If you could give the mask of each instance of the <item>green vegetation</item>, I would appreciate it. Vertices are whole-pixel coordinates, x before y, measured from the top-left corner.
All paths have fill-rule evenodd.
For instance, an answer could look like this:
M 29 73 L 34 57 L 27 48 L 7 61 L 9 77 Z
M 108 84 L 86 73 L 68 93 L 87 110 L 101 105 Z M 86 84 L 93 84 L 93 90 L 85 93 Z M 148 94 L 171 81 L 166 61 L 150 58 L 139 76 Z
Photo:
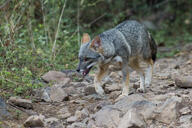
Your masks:
M 85 32 L 89 32 L 92 37 L 114 26 L 127 19 L 147 20 L 152 21 L 159 27 L 155 30 L 151 30 L 154 37 L 158 44 L 162 44 L 168 47 L 172 47 L 175 45 L 180 45 L 186 43 L 192 42 L 192 37 L 190 33 L 192 32 L 191 14 L 192 2 L 188 0 L 159 0 L 155 3 L 151 2 L 154 0 L 131 0 L 128 2 L 125 0 L 120 1 L 110 0 L 96 0 L 98 1 L 90 0 L 91 1 L 83 0 L 27 0 L 1 0 L 0 3 L 0 95 L 4 97 L 8 97 L 11 95 L 19 95 L 30 96 L 33 89 L 43 86 L 40 81 L 40 76 L 50 70 L 75 69 L 78 61 L 78 52 L 80 44 L 80 35 Z M 179 51 L 176 48 L 175 50 L 162 54 L 158 54 L 159 57 L 168 56 L 172 56 Z

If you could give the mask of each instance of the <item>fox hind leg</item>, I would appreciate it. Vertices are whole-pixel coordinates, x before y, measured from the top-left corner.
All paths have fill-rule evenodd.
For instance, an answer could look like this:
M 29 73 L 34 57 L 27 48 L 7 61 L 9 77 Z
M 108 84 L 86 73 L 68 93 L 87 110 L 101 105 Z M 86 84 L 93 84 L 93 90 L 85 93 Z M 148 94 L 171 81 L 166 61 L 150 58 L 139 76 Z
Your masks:
M 146 71 L 145 74 L 145 86 L 148 87 L 151 85 L 152 76 L 153 72 L 153 60 L 151 59 L 148 61 L 147 62 L 148 66 Z
M 145 75 L 144 71 L 140 66 L 138 58 L 135 58 L 135 60 L 134 58 L 130 64 L 131 68 L 132 68 L 139 74 L 140 78 L 140 87 L 136 90 L 139 92 L 145 92 Z

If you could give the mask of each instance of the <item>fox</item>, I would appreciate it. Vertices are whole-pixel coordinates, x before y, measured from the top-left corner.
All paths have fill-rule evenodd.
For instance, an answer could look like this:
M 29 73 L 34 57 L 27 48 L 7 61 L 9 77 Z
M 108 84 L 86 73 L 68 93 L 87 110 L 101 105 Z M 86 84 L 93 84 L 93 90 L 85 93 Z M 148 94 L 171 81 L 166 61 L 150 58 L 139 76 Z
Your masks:
M 140 77 L 140 87 L 136 90 L 141 93 L 146 93 L 146 88 L 150 88 L 152 77 L 154 64 L 156 60 L 157 46 L 155 41 L 147 29 L 144 25 L 135 20 L 128 20 L 119 24 L 115 27 L 103 32 L 95 37 L 91 40 L 91 39 L 88 33 L 84 33 L 81 40 L 81 44 L 78 57 L 79 59 L 79 63 L 76 71 L 81 73 L 85 77 L 95 65 L 99 69 L 94 78 L 95 91 L 100 95 L 104 97 L 105 93 L 102 87 L 102 80 L 109 70 L 109 66 L 115 63 L 119 65 L 122 73 L 122 92 L 120 97 L 128 96 L 129 94 L 130 68 L 138 73 Z M 147 67 L 144 68 L 140 66 L 141 62 L 147 63 Z

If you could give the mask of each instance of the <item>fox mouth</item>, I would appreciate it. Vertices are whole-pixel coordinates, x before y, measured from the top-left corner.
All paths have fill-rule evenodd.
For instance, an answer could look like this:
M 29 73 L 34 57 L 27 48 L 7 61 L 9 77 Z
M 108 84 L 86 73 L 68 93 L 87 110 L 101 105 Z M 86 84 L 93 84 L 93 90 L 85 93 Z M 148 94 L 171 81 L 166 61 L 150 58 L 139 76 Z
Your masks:
M 93 66 L 90 67 L 85 69 L 82 73 L 83 76 L 86 76 L 90 71 Z

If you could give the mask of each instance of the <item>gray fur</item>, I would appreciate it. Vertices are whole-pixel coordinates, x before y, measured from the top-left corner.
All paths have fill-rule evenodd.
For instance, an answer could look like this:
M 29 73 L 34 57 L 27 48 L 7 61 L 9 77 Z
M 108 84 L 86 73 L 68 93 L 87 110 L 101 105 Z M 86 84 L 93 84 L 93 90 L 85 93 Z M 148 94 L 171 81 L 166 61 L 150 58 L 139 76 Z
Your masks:
M 151 56 L 151 50 L 149 44 L 150 39 L 149 38 L 148 33 L 146 29 L 143 25 L 136 21 L 126 21 L 118 25 L 114 28 L 100 34 L 99 37 L 101 38 L 102 46 L 102 47 L 104 51 L 104 56 L 108 57 L 116 55 L 120 56 L 127 59 L 132 56 L 143 55 L 143 58 L 150 58 Z M 128 47 L 126 46 L 130 46 L 130 50 Z M 119 33 L 123 34 L 122 35 L 120 35 Z M 124 37 L 123 39 L 122 36 L 123 35 Z
M 89 48 L 91 43 L 91 41 L 87 43 L 81 45 L 81 47 L 79 53 L 80 62 L 79 64 L 79 68 L 82 69 L 86 68 L 89 64 L 94 62 L 105 63 L 105 60 L 111 58 L 115 58 L 113 57 L 119 56 L 123 59 L 123 63 L 127 63 L 132 56 L 140 56 L 144 59 L 150 59 L 152 56 L 152 51 L 154 51 L 151 46 L 156 46 L 155 42 L 151 40 L 150 36 L 151 37 L 146 29 L 143 25 L 138 22 L 133 20 L 128 20 L 130 21 L 125 21 L 113 28 L 98 35 L 100 37 L 101 41 L 101 46 L 103 50 L 102 54 L 92 50 Z M 90 62 L 83 62 L 82 58 L 90 58 Z M 152 41 L 153 45 L 150 44 Z

